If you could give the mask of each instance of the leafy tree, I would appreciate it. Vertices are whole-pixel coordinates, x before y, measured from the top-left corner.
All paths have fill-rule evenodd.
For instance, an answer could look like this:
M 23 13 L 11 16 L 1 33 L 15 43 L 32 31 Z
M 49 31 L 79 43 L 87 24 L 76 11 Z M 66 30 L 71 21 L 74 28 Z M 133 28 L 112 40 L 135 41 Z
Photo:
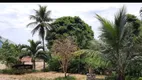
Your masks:
M 75 55 L 78 56 L 82 56 L 82 59 L 81 59 L 83 63 L 85 63 L 88 69 L 90 74 L 94 73 L 93 72 L 93 68 L 97 69 L 98 68 L 105 65 L 105 62 L 103 56 L 100 52 L 100 45 L 96 40 L 93 40 L 89 41 L 87 45 L 88 49 L 83 49 L 75 52 Z
M 64 74 L 65 72 L 65 78 L 66 76 L 67 71 L 69 63 L 69 62 L 73 55 L 72 53 L 76 51 L 78 48 L 76 44 L 74 42 L 71 37 L 67 37 L 69 38 L 63 38 L 56 40 L 55 41 L 52 47 L 52 50 L 56 56 L 58 56 L 60 62 L 61 60 L 61 65 L 63 69 Z
M 46 55 L 44 54 L 43 50 L 43 46 L 39 45 L 42 43 L 39 41 L 34 42 L 34 40 L 29 40 L 27 41 L 31 44 L 28 46 L 29 45 L 24 45 L 23 44 L 22 49 L 26 49 L 27 53 L 25 56 L 28 55 L 32 58 L 33 66 L 34 71 L 36 66 L 35 64 L 35 60 L 36 58 L 40 58 Z
M 22 53 L 21 49 L 19 48 L 22 46 L 8 43 L 8 41 L 5 41 L 2 46 L 2 48 L 0 48 L 0 60 L 5 64 L 6 64 L 7 67 L 10 68 L 14 65 L 20 63 L 19 58 L 19 57 Z
M 133 27 L 132 26 L 133 31 L 133 35 L 134 33 L 137 37 L 139 35 L 140 31 L 141 23 L 139 19 L 134 15 L 130 14 L 127 14 L 127 22 L 131 23 Z
M 125 78 L 125 72 L 128 66 L 132 60 L 137 59 L 139 59 L 135 57 L 139 57 L 140 54 L 138 52 L 134 52 L 137 50 L 135 45 L 136 45 L 135 39 L 136 37 L 134 33 L 134 31 L 132 23 L 127 22 L 126 12 L 126 8 L 123 6 L 115 16 L 115 18 L 114 23 L 109 21 L 110 20 L 105 20 L 107 19 L 100 17 L 102 16 L 97 15 L 97 18 L 100 22 L 102 26 L 101 29 L 102 32 L 101 37 L 100 35 L 102 41 L 104 42 L 105 46 L 105 50 L 103 50 L 103 53 L 107 54 L 105 56 L 110 60 L 111 64 L 113 64 L 115 70 L 117 71 L 118 75 L 118 80 L 124 80 Z
M 90 26 L 87 24 L 82 20 L 78 17 L 77 16 L 73 17 L 68 16 L 64 17 L 63 17 L 56 19 L 56 21 L 51 24 L 53 29 L 50 31 L 48 32 L 51 34 L 47 34 L 46 39 L 48 42 L 48 49 L 50 49 L 53 44 L 54 40 L 58 39 L 63 36 L 68 37 L 66 36 L 70 36 L 74 37 L 74 39 L 79 47 L 81 49 L 86 48 L 87 41 L 94 39 L 94 34 L 92 30 L 91 31 L 91 26 Z
M 47 32 L 48 34 L 50 29 L 51 31 L 51 27 L 49 23 L 49 22 L 53 20 L 50 18 L 50 15 L 51 11 L 47 11 L 47 7 L 45 6 L 43 6 L 39 5 L 39 10 L 35 10 L 34 8 L 35 14 L 36 15 L 30 15 L 30 19 L 34 20 L 35 21 L 30 23 L 26 26 L 34 26 L 35 28 L 31 31 L 33 36 L 34 34 L 36 34 L 34 33 L 38 31 L 40 39 L 41 38 L 42 39 L 43 49 L 45 52 L 44 41 L 44 40 Z M 44 62 L 44 70 L 45 68 L 45 60 Z

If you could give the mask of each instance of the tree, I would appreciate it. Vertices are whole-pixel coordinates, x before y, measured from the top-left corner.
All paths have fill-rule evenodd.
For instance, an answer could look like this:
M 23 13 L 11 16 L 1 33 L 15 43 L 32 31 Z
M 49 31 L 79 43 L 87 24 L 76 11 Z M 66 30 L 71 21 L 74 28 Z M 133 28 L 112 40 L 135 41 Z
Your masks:
M 137 37 L 138 36 L 140 32 L 141 23 L 139 19 L 134 15 L 130 14 L 125 15 L 127 16 L 127 22 L 132 24 L 133 28 L 132 26 L 133 30 L 133 35 L 134 33 Z
M 19 58 L 19 56 L 23 53 L 20 48 L 22 46 L 19 45 L 11 44 L 7 41 L 5 41 L 0 49 L 0 60 L 5 64 L 6 64 L 7 67 L 10 68 L 14 65 L 20 63 Z
M 35 14 L 36 15 L 30 15 L 30 19 L 34 20 L 35 21 L 30 23 L 26 26 L 28 27 L 29 26 L 35 26 L 35 28 L 31 31 L 33 36 L 35 33 L 35 32 L 39 31 L 38 34 L 39 32 L 39 36 L 42 40 L 43 47 L 43 51 L 45 51 L 44 42 L 44 40 L 47 32 L 48 34 L 50 29 L 51 31 L 51 27 L 49 23 L 49 22 L 53 20 L 49 17 L 51 12 L 52 11 L 47 11 L 47 7 L 45 6 L 43 6 L 39 5 L 39 10 L 35 10 L 34 8 Z M 45 70 L 45 60 L 44 62 L 44 66 L 43 66 Z
M 104 55 L 110 60 L 111 64 L 113 64 L 115 70 L 117 71 L 118 75 L 118 80 L 124 80 L 125 78 L 125 72 L 127 68 L 131 61 L 137 59 L 136 57 L 139 57 L 139 52 L 134 52 L 137 50 L 135 44 L 136 46 L 136 39 L 135 39 L 136 37 L 134 33 L 134 31 L 132 23 L 128 22 L 127 19 L 126 12 L 126 8 L 123 6 L 115 16 L 114 23 L 113 23 L 108 20 L 107 20 L 96 14 L 97 16 L 97 18 L 100 22 L 102 26 L 101 28 L 101 32 L 102 32 L 101 36 L 100 36 L 102 41 L 104 42 L 105 46 L 105 50 L 101 51 L 106 54 Z
M 23 44 L 22 49 L 27 49 L 25 50 L 29 53 L 24 56 L 28 55 L 32 58 L 33 66 L 34 71 L 36 66 L 35 63 L 35 59 L 41 57 L 42 55 L 46 55 L 42 53 L 45 53 L 41 51 L 43 51 L 43 46 L 39 45 L 42 43 L 39 41 L 34 42 L 33 40 L 28 40 L 28 41 L 30 44 L 30 46 L 26 45 L 24 45 Z
M 74 41 L 73 41 L 71 37 L 67 37 L 69 38 L 62 38 L 54 41 L 54 43 L 52 47 L 52 50 L 55 55 L 58 56 L 59 60 L 61 61 L 61 65 L 63 69 L 64 74 L 65 72 L 65 78 L 66 76 L 67 70 L 69 63 L 69 62 L 73 55 L 73 51 L 74 53 L 78 48 Z
M 48 42 L 48 49 L 51 49 L 51 47 L 53 44 L 54 40 L 56 40 L 63 36 L 68 37 L 66 36 L 70 36 L 74 37 L 75 42 L 76 42 L 80 49 L 82 49 L 86 48 L 87 41 L 94 39 L 94 34 L 91 28 L 92 27 L 87 24 L 82 20 L 78 17 L 77 16 L 73 17 L 68 16 L 64 17 L 63 17 L 56 19 L 56 21 L 51 24 L 52 26 L 52 30 L 48 32 L 51 34 L 47 34 L 46 39 Z
M 94 73 L 93 72 L 93 68 L 96 68 L 94 69 L 101 67 L 105 65 L 105 59 L 103 57 L 102 53 L 100 51 L 100 43 L 97 42 L 99 41 L 93 40 L 90 41 L 89 40 L 87 45 L 88 49 L 84 49 L 76 51 L 74 54 L 77 56 L 82 56 L 82 60 L 81 58 L 82 62 L 84 62 L 85 63 L 88 69 L 90 74 Z
M 43 43 L 43 47 L 44 47 L 44 43 L 45 35 L 47 32 L 48 31 L 52 28 L 51 27 L 49 23 L 49 22 L 53 20 L 49 17 L 49 16 L 51 12 L 52 11 L 47 11 L 47 7 L 45 6 L 43 6 L 39 5 L 39 10 L 33 10 L 36 12 L 35 15 L 30 15 L 30 19 L 35 20 L 35 21 L 28 24 L 27 26 L 35 26 L 35 27 L 32 31 L 32 35 L 36 34 L 34 33 L 38 31 L 39 31 L 39 37 L 41 37 Z

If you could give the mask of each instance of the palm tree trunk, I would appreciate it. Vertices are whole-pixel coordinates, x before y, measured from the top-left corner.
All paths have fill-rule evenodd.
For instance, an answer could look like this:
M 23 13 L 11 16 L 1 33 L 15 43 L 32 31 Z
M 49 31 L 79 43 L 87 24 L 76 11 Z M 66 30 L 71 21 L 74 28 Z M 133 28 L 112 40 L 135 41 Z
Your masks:
M 43 51 L 45 51 L 44 42 L 44 38 L 42 38 L 43 46 Z
M 33 70 L 35 70 L 36 65 L 35 64 L 35 60 L 33 60 Z
M 43 46 L 43 51 L 45 52 L 44 42 L 44 38 L 42 38 Z M 45 60 L 43 60 L 43 71 L 45 71 Z

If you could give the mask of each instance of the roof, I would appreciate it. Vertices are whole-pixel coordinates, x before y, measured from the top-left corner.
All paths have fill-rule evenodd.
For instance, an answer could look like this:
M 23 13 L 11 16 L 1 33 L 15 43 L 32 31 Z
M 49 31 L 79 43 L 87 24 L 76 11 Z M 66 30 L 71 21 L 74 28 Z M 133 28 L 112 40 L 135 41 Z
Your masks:
M 33 59 L 29 56 L 25 56 L 21 58 L 20 61 L 23 62 L 31 62 L 32 60 Z

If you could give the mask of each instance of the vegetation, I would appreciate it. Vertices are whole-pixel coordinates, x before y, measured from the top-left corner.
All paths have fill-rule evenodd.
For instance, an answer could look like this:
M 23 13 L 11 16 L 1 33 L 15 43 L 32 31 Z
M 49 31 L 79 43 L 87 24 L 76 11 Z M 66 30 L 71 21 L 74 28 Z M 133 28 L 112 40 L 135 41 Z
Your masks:
M 2 48 L 0 48 L 0 59 L 2 63 L 6 64 L 7 67 L 10 68 L 14 65 L 20 63 L 19 58 L 20 54 L 24 53 L 24 51 L 21 52 L 20 45 L 17 45 L 8 43 L 8 41 L 5 41 L 2 46 Z
M 67 37 L 69 38 L 63 38 L 55 41 L 52 48 L 53 53 L 59 58 L 59 61 L 61 61 L 61 65 L 63 69 L 64 74 L 65 72 L 65 78 L 66 76 L 67 71 L 69 63 L 69 62 L 73 55 L 73 51 L 74 53 L 78 48 L 74 42 L 71 38 L 72 37 Z
M 113 66 L 113 67 L 116 71 L 118 75 L 118 79 L 116 80 L 124 80 L 125 78 L 125 73 L 127 68 L 131 61 L 140 59 L 139 56 L 140 58 L 140 53 L 133 49 L 136 49 L 136 44 L 137 44 L 135 39 L 136 37 L 134 33 L 133 32 L 133 25 L 130 24 L 132 23 L 127 22 L 126 12 L 126 8 L 123 6 L 115 16 L 115 18 L 114 23 L 113 23 L 98 15 L 97 14 L 97 19 L 99 20 L 102 25 L 102 30 L 101 28 L 102 33 L 101 35 L 101 39 L 105 44 L 106 45 L 104 53 L 106 53 L 106 56 L 110 61 Z
M 43 50 L 43 46 L 39 45 L 42 43 L 39 41 L 34 42 L 33 40 L 28 40 L 30 44 L 30 46 L 26 45 L 24 45 L 23 44 L 22 49 L 26 49 L 27 52 L 28 53 L 24 55 L 24 56 L 28 55 L 32 58 L 33 66 L 34 71 L 36 66 L 35 64 L 35 60 L 36 58 L 40 58 L 41 55 L 46 56 L 42 50 Z
M 46 34 L 47 33 L 48 33 L 50 29 L 51 31 L 51 27 L 49 23 L 49 22 L 53 20 L 50 18 L 50 15 L 51 11 L 47 11 L 47 7 L 45 6 L 44 6 L 39 5 L 39 10 L 33 10 L 35 11 L 35 15 L 30 15 L 30 19 L 34 20 L 35 21 L 30 23 L 26 26 L 35 26 L 35 28 L 31 31 L 33 36 L 35 33 L 35 32 L 39 31 L 39 36 L 42 40 L 43 47 L 43 51 L 45 51 L 44 42 Z M 45 69 L 45 62 L 44 60 L 44 64 L 43 68 Z
M 36 59 L 43 59 L 44 61 L 43 68 L 45 72 L 45 61 L 47 64 L 47 71 L 55 71 L 59 72 L 63 71 L 66 77 L 59 77 L 54 80 L 75 80 L 77 79 L 71 76 L 67 76 L 67 72 L 72 73 L 80 73 L 84 74 L 88 73 L 93 74 L 102 74 L 106 75 L 105 80 L 142 80 L 142 29 L 141 20 L 134 15 L 130 13 L 126 14 L 126 7 L 124 6 L 115 14 L 113 22 L 106 19 L 97 14 L 96 15 L 97 20 L 102 24 L 100 29 L 101 33 L 98 40 L 94 39 L 94 33 L 89 25 L 83 21 L 80 17 L 77 16 L 73 17 L 69 16 L 65 16 L 58 18 L 52 23 L 53 19 L 50 16 L 51 11 L 47 11 L 47 7 L 39 5 L 39 10 L 35 10 L 35 15 L 30 15 L 30 20 L 35 20 L 26 26 L 33 26 L 32 35 L 34 35 L 38 31 L 39 37 L 42 41 L 28 40 L 29 45 L 18 44 L 19 45 L 7 43 L 9 41 L 5 41 L 0 49 L 0 61 L 8 67 L 4 70 L 0 70 L 0 73 L 7 74 L 23 74 L 29 72 L 21 68 L 21 70 L 17 69 L 13 69 L 12 66 L 18 64 L 22 64 L 20 60 L 23 57 L 28 55 L 32 58 L 33 68 L 32 72 L 36 72 Z M 49 80 L 44 78 L 39 78 L 33 77 L 35 78 L 27 78 L 27 80 Z M 140 10 L 140 15 L 142 18 L 142 10 Z
M 82 20 L 78 17 L 77 16 L 73 17 L 67 16 L 66 17 L 62 17 L 55 20 L 56 21 L 51 24 L 52 26 L 52 30 L 49 31 L 49 35 L 48 33 L 46 37 L 48 43 L 47 46 L 48 44 L 48 49 L 51 49 L 51 47 L 53 44 L 54 40 L 60 39 L 59 38 L 64 36 L 65 37 L 71 36 L 75 38 L 72 39 L 74 39 L 80 49 L 82 49 L 86 48 L 86 46 L 87 42 L 93 39 L 94 37 L 94 33 L 91 28 L 92 27 L 87 24 Z
M 94 73 L 93 72 L 93 68 L 97 68 L 96 69 L 103 66 L 105 63 L 103 59 L 102 53 L 101 55 L 99 48 L 100 50 L 100 46 L 99 43 L 95 40 L 91 40 L 93 41 L 88 41 L 88 47 L 87 45 L 88 49 L 83 49 L 76 52 L 75 53 L 76 56 L 81 56 L 82 57 L 81 61 L 82 60 L 85 65 L 86 63 L 86 67 L 87 67 L 90 74 Z

